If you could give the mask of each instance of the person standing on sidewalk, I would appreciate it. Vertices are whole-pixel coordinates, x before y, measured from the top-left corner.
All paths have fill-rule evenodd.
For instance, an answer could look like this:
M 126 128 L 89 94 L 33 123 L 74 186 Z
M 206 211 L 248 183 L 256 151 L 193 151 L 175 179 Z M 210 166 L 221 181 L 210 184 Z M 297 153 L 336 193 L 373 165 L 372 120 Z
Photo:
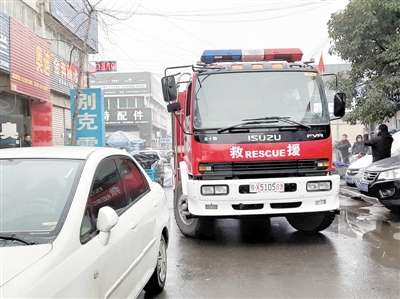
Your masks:
M 378 136 L 373 137 L 369 140 L 367 140 L 363 143 L 367 146 L 371 146 L 372 152 L 373 161 L 371 162 L 374 162 L 387 158 L 391 157 L 391 147 L 393 142 L 393 138 L 389 132 L 388 133 L 388 128 L 386 124 L 381 124 L 379 127 L 379 131 L 377 135 Z
M 32 145 L 31 136 L 29 134 L 25 134 L 21 144 L 21 147 L 32 147 Z
M 342 162 L 346 164 L 349 164 L 349 150 L 351 146 L 351 145 L 348 139 L 347 138 L 347 134 L 343 134 L 342 136 L 342 140 L 335 144 L 334 147 L 334 148 L 339 150 L 341 153 L 342 158 Z
M 367 150 L 366 146 L 364 144 L 363 137 L 360 133 L 360 135 L 357 135 L 356 140 L 353 144 L 351 151 L 350 163 L 351 163 L 357 160 L 366 154 Z

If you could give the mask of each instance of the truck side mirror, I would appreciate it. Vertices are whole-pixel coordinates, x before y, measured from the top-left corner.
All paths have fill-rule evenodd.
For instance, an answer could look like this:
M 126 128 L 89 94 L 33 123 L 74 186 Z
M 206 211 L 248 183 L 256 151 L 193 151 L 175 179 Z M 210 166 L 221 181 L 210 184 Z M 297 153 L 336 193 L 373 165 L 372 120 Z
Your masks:
M 176 103 L 171 103 L 167 105 L 167 110 L 169 113 L 178 111 L 182 109 L 181 106 L 180 102 L 174 102 Z
M 163 97 L 165 102 L 169 102 L 173 101 L 177 99 L 177 89 L 176 85 L 175 78 L 174 76 L 166 76 L 161 79 L 161 83 L 163 92 Z
M 346 94 L 341 92 L 340 93 L 336 93 L 334 97 L 334 116 L 339 117 L 343 117 L 345 113 L 346 101 Z

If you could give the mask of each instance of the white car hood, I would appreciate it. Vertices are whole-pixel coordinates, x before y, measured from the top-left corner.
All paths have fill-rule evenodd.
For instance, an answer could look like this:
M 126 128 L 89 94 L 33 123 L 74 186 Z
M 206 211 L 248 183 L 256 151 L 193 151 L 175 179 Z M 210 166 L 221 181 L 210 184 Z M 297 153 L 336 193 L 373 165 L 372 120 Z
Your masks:
M 372 162 L 372 155 L 365 155 L 349 165 L 348 168 L 349 169 L 358 169 L 365 168 L 371 164 Z
M 0 288 L 13 278 L 31 266 L 43 257 L 49 253 L 52 249 L 52 244 L 43 244 L 41 245 L 32 245 L 12 246 L 4 247 L 0 248 L 1 264 L 0 271 L 1 283 Z

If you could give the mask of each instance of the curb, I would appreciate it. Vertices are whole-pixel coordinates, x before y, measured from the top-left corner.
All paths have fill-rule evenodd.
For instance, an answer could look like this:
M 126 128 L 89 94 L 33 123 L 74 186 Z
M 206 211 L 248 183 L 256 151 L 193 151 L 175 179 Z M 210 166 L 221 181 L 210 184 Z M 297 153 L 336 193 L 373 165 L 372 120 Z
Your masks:
M 355 197 L 361 199 L 361 194 L 357 191 L 358 190 L 354 188 L 350 188 L 344 183 L 342 183 L 339 190 L 339 194 L 343 196 Z

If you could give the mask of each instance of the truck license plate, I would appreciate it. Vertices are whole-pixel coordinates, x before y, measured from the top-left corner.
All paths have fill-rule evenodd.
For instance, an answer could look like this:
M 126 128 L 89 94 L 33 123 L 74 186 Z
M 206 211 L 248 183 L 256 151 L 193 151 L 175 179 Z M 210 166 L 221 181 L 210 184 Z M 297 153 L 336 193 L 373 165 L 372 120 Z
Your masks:
M 366 183 L 361 182 L 359 186 L 359 188 L 361 191 L 368 192 L 368 184 Z
M 253 183 L 251 184 L 250 185 L 250 192 L 255 193 L 259 193 L 278 192 L 283 192 L 284 190 L 284 183 Z

